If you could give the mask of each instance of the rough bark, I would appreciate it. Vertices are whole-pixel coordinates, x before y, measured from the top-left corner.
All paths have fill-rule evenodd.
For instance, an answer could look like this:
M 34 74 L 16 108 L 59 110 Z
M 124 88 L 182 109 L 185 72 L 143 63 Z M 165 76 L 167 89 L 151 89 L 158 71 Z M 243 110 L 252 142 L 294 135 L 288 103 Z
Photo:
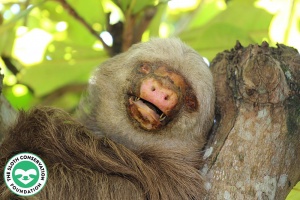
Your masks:
M 203 170 L 209 179 L 206 186 L 209 190 L 208 199 L 240 199 L 283 200 L 300 178 L 300 57 L 298 52 L 293 48 L 278 44 L 276 48 L 269 47 L 265 41 L 261 46 L 257 45 L 250 45 L 245 48 L 238 42 L 232 50 L 219 53 L 213 61 L 211 68 L 215 79 L 217 112 L 217 122 L 206 149 L 205 156 L 207 163 Z

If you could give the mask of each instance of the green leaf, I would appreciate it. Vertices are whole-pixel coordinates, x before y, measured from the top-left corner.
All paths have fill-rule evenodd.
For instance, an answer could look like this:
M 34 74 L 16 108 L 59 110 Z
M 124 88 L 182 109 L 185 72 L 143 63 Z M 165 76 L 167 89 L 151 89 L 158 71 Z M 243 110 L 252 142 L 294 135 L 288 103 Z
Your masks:
M 82 95 L 82 93 L 80 92 L 67 92 L 63 94 L 58 98 L 54 99 L 52 103 L 51 101 L 51 106 L 63 108 L 68 111 L 71 112 L 78 107 L 78 102 L 79 102 Z
M 261 38 L 268 37 L 268 32 L 269 28 L 273 15 L 264 10 L 260 8 L 255 7 L 254 2 L 249 0 L 247 1 L 231 1 L 229 4 L 227 9 L 222 12 L 213 19 L 211 23 L 217 23 L 221 22 L 225 23 L 229 23 L 235 26 L 239 27 L 245 31 L 247 31 L 252 38 L 253 36 L 254 42 L 261 42 Z
M 198 27 L 194 24 L 193 24 L 192 28 L 186 30 L 179 35 L 180 38 L 189 44 L 201 54 L 211 60 L 217 53 L 233 47 L 237 39 L 245 46 L 251 43 L 260 43 L 264 38 L 268 38 L 268 30 L 273 16 L 264 10 L 254 6 L 253 1 L 234 1 L 230 2 L 227 9 L 221 12 L 208 22 L 204 24 L 200 23 Z
M 12 87 L 5 87 L 3 90 L 4 95 L 5 93 L 5 97 L 15 109 L 23 109 L 27 110 L 31 108 L 33 106 L 32 102 L 34 101 L 34 96 L 29 92 L 26 94 L 22 96 L 16 96 L 13 94 Z
M 131 14 L 136 14 L 141 11 L 148 6 L 153 6 L 157 5 L 158 1 L 156 0 L 114 0 L 114 3 L 119 6 L 124 13 L 126 13 L 130 8 L 131 10 Z
M 74 58 L 69 61 L 64 60 L 63 58 L 59 59 L 57 58 L 51 61 L 45 61 L 41 63 L 27 68 L 23 70 L 19 77 L 19 82 L 29 86 L 33 89 L 35 96 L 40 97 L 48 94 L 57 89 L 66 85 L 83 83 L 87 82 L 91 74 L 92 70 L 96 67 L 107 58 L 107 57 L 104 51 L 100 52 L 93 52 L 87 48 L 88 49 L 81 48 L 81 51 L 78 50 Z M 63 55 L 60 56 L 63 57 Z
M 161 4 L 159 5 L 158 5 L 156 14 L 152 20 L 148 28 L 148 29 L 150 32 L 150 37 L 158 37 L 159 35 L 159 30 L 162 19 L 165 14 L 167 8 L 167 4 Z
M 69 1 L 68 1 L 70 5 L 72 5 L 78 14 L 86 20 L 91 26 L 95 23 L 99 23 L 103 26 L 105 26 L 106 22 L 106 15 L 103 8 L 102 1 L 98 0 L 89 0 L 88 2 L 85 0 L 71 0 Z
M 135 14 L 141 11 L 147 7 L 150 6 L 155 6 L 157 1 L 155 0 L 136 0 L 136 2 L 133 8 L 133 9 L 132 13 Z
M 130 4 L 132 0 L 113 0 L 114 3 L 119 6 L 121 10 L 125 13 L 128 8 L 129 10 Z
M 23 18 L 29 15 L 30 12 L 35 8 L 39 6 L 45 2 L 41 2 L 41 3 L 34 5 L 33 5 L 26 9 L 20 12 L 16 15 L 8 22 L 7 22 L 0 26 L 0 35 L 4 33 L 15 26 L 18 21 Z
M 235 44 L 238 39 L 243 45 L 246 45 L 253 42 L 253 41 L 249 36 L 246 31 L 242 29 L 231 24 L 223 23 L 215 23 L 208 27 L 202 28 L 201 27 L 193 30 L 189 32 L 185 32 L 179 36 L 181 39 L 197 51 L 203 56 L 210 60 L 211 60 L 215 57 L 217 53 L 232 48 Z
M 93 35 L 90 32 L 79 20 L 75 18 L 67 12 L 65 10 L 58 2 L 50 1 L 41 8 L 41 12 L 45 11 L 49 12 L 49 16 L 45 18 L 40 19 L 40 23 L 41 25 L 45 22 L 49 23 L 49 21 L 54 24 L 53 30 L 49 29 L 48 32 L 52 32 L 56 36 L 60 34 L 55 28 L 55 25 L 59 22 L 64 22 L 67 24 L 67 28 L 64 32 L 67 38 L 60 38 L 56 37 L 59 41 L 63 40 L 67 43 L 71 43 L 72 45 L 85 46 L 90 46 L 94 43 L 97 38 Z M 82 8 L 77 8 L 74 3 L 70 5 L 75 8 L 76 7 L 76 12 L 79 12 L 81 17 L 86 21 L 87 21 L 90 27 L 93 27 L 93 24 L 97 23 L 101 24 L 101 30 L 97 30 L 99 33 L 104 30 L 106 16 L 101 12 L 104 12 L 102 6 L 95 6 L 95 8 L 87 7 L 82 5 Z M 41 14 L 39 13 L 34 17 L 41 18 Z M 93 10 L 93 12 L 89 12 L 84 9 L 89 9 Z M 81 4 L 83 0 L 79 0 L 79 4 Z M 85 13 L 81 12 L 81 9 L 85 10 Z M 99 16 L 94 12 L 99 12 Z
M 11 55 L 12 50 L 15 38 L 15 33 L 13 29 L 11 29 L 1 34 L 0 35 L 0 55 L 4 55 L 3 54 L 7 56 Z
M 300 198 L 300 182 L 298 182 L 291 191 L 288 195 L 286 199 L 287 200 L 299 200 Z
M 208 22 L 214 17 L 221 12 L 222 12 L 222 8 L 219 6 L 220 2 L 218 1 L 204 1 L 200 8 L 195 15 L 189 24 L 189 27 L 187 28 L 191 29 L 199 27 L 204 25 Z M 225 5 L 225 2 L 224 3 Z

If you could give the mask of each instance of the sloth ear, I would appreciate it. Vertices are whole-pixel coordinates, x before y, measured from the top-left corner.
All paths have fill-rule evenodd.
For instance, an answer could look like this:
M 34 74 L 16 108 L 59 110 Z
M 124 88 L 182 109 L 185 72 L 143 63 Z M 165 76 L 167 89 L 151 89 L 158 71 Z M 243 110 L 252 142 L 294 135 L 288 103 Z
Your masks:
M 199 104 L 196 96 L 192 90 L 190 89 L 188 89 L 186 94 L 185 99 L 184 101 L 186 110 L 191 113 L 192 112 L 194 112 L 198 110 Z

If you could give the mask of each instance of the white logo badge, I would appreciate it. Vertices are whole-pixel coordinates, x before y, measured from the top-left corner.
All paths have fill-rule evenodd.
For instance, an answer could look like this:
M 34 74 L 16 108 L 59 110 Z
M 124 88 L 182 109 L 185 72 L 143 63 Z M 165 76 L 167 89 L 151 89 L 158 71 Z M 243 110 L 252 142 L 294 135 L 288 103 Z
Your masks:
M 31 196 L 37 194 L 43 188 L 46 183 L 47 179 L 47 169 L 44 163 L 41 158 L 40 158 L 34 154 L 30 153 L 21 153 L 12 157 L 8 162 L 5 167 L 4 174 L 4 179 L 7 186 L 12 192 L 20 196 Z

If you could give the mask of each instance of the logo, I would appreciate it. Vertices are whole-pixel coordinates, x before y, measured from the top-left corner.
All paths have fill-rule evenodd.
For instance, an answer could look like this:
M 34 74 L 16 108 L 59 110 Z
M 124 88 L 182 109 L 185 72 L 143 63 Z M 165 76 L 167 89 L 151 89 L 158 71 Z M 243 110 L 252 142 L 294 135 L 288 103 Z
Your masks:
M 4 174 L 4 179 L 7 186 L 12 192 L 20 196 L 31 196 L 37 194 L 43 188 L 46 183 L 47 179 L 47 169 L 44 163 L 41 158 L 40 158 L 34 154 L 28 153 L 21 153 L 12 157 L 7 163 L 5 167 Z

